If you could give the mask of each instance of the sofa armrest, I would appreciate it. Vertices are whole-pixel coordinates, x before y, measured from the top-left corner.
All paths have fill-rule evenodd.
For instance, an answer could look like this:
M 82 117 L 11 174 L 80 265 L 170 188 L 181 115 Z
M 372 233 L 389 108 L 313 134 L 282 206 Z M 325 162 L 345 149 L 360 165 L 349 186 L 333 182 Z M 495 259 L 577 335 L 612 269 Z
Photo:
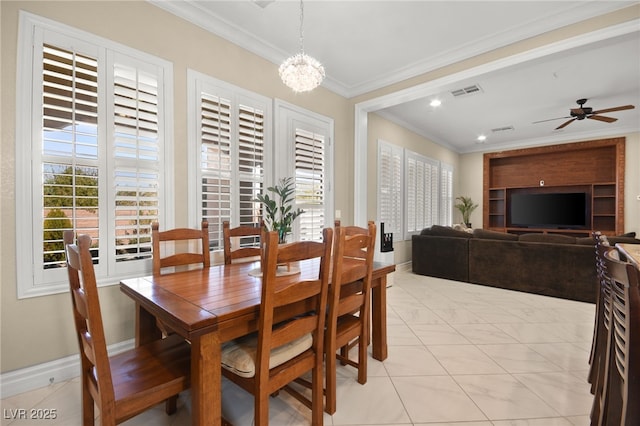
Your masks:
M 412 271 L 417 274 L 430 276 L 466 282 L 469 276 L 468 260 L 469 238 L 443 237 L 438 236 L 414 235 L 412 238 Z

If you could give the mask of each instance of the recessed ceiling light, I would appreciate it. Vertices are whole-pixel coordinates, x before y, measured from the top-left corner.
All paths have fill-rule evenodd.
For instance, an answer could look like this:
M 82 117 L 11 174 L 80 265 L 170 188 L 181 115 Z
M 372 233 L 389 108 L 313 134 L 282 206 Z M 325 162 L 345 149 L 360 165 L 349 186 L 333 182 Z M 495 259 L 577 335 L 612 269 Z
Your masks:
M 477 142 L 480 143 L 482 143 L 486 141 L 487 137 L 484 135 L 479 135 L 477 138 Z
M 440 99 L 433 99 L 432 101 L 431 99 L 430 106 L 433 107 L 437 107 L 441 105 L 442 103 Z

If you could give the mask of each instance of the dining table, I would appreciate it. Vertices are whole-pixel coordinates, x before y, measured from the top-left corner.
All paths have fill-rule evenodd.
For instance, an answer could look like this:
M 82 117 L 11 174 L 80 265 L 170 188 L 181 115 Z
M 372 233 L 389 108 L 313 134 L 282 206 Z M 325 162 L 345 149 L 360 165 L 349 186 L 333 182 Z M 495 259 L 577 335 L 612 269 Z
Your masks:
M 260 274 L 260 261 L 213 266 L 161 275 L 124 279 L 120 283 L 120 290 L 135 302 L 135 341 L 137 346 L 163 337 L 158 321 L 165 327 L 182 336 L 191 343 L 191 393 L 193 425 L 220 425 L 222 421 L 221 404 L 221 347 L 223 343 L 256 331 L 260 306 L 262 280 Z M 373 358 L 382 361 L 387 358 L 386 298 L 387 276 L 395 270 L 395 265 L 378 262 L 373 263 L 371 298 L 371 341 Z M 298 276 L 288 273 L 278 277 L 276 285 L 286 285 L 288 280 L 306 278 L 312 279 L 318 275 L 318 259 L 297 263 L 292 267 Z M 299 306 L 301 314 L 307 307 Z M 345 258 L 345 267 L 349 267 L 349 263 Z

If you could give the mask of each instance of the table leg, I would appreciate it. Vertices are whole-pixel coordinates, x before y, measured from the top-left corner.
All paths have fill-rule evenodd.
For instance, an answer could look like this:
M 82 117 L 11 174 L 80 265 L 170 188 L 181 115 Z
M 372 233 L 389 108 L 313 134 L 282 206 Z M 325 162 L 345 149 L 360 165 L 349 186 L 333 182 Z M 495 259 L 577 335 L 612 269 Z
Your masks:
M 221 416 L 221 349 L 218 332 L 212 332 L 191 339 L 191 388 L 192 410 L 192 424 L 196 426 L 211 425 L 218 426 L 222 425 Z
M 135 345 L 139 346 L 162 338 L 162 335 L 156 324 L 156 318 L 142 307 L 139 303 L 136 303 L 135 308 Z
M 387 316 L 386 311 L 386 295 L 387 279 L 385 275 L 372 282 L 372 303 L 371 307 L 372 325 L 372 352 L 373 358 L 380 361 L 384 361 L 388 357 L 387 344 L 387 325 L 386 320 Z

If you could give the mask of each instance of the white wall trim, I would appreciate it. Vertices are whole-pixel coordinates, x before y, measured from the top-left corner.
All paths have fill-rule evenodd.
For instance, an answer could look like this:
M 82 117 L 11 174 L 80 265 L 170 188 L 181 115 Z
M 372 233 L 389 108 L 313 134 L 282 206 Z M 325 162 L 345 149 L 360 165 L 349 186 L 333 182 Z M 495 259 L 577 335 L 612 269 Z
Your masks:
M 79 354 L 66 357 L 36 365 L 4 373 L 0 375 L 0 381 L 1 385 L 0 392 L 2 399 L 10 397 L 18 394 L 72 379 L 79 376 L 80 372 L 80 363 Z M 109 355 L 113 355 L 134 348 L 134 339 L 131 339 L 111 345 L 107 348 Z

